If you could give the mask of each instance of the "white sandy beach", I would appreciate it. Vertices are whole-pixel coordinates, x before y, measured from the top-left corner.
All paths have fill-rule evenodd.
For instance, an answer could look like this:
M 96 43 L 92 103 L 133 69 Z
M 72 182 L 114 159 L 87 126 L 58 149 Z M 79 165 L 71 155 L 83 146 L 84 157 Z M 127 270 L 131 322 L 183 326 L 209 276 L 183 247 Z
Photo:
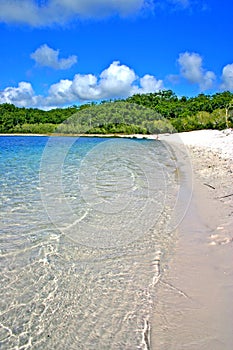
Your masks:
M 203 148 L 209 150 L 213 152 L 217 152 L 223 158 L 229 158 L 233 160 L 233 129 L 227 129 L 222 131 L 214 130 L 201 130 L 168 135 L 159 135 L 159 140 L 164 140 L 170 142 L 176 142 L 185 143 L 183 145 Z M 152 136 L 155 138 L 157 136 Z
M 173 135 L 160 135 L 158 139 L 167 141 L 171 144 L 183 144 L 187 146 L 193 168 L 194 187 L 192 201 L 183 221 L 179 228 L 179 237 L 174 255 L 167 270 L 162 278 L 158 287 L 158 304 L 155 303 L 155 309 L 152 327 L 152 350 L 159 350 L 187 349 L 192 350 L 230 350 L 233 346 L 233 306 L 232 302 L 233 288 L 233 236 L 232 232 L 233 222 L 233 134 L 232 130 L 217 131 L 211 130 L 203 130 Z

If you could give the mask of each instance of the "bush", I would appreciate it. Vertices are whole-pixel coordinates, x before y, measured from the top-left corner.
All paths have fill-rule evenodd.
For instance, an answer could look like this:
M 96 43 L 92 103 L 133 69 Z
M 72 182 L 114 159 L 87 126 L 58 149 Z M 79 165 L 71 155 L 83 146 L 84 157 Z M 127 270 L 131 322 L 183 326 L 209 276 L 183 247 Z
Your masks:
M 35 124 L 29 124 L 17 125 L 10 130 L 10 132 L 15 133 L 21 133 L 38 134 L 48 134 L 53 133 L 56 127 L 56 125 L 49 123 L 41 124 L 43 123 L 37 123 Z

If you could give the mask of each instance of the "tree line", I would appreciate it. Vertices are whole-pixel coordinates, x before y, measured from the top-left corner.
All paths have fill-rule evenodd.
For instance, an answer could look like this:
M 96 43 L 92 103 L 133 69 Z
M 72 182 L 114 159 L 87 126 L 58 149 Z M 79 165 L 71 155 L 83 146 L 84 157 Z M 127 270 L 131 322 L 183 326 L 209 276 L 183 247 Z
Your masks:
M 227 127 L 233 127 L 233 93 L 227 91 L 211 95 L 201 94 L 195 97 L 179 97 L 171 90 L 164 90 L 156 93 L 141 94 L 137 94 L 125 99 L 110 101 L 103 101 L 99 103 L 89 103 L 78 106 L 74 105 L 66 108 L 59 108 L 46 111 L 35 108 L 20 108 L 13 105 L 5 103 L 0 105 L 0 133 L 29 133 L 48 134 L 55 133 L 72 134 L 76 133 L 97 134 L 121 134 L 141 133 L 145 134 L 154 133 L 197 130 L 200 129 L 223 129 Z

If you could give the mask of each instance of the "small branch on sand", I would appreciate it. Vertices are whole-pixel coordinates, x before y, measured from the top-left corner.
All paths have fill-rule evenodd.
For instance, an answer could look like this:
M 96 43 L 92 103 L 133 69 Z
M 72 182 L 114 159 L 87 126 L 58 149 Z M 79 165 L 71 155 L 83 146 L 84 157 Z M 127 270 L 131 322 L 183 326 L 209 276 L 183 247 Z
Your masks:
M 228 198 L 227 197 L 233 196 L 233 192 L 232 194 L 224 195 L 226 196 L 218 197 L 218 199 Z
M 215 187 L 209 184 L 205 183 L 204 184 L 204 185 L 210 187 L 211 189 L 215 189 Z
M 170 283 L 160 280 L 160 283 L 165 285 L 172 289 L 173 290 L 174 290 L 180 294 L 181 295 L 188 299 L 191 299 L 186 293 L 176 287 Z

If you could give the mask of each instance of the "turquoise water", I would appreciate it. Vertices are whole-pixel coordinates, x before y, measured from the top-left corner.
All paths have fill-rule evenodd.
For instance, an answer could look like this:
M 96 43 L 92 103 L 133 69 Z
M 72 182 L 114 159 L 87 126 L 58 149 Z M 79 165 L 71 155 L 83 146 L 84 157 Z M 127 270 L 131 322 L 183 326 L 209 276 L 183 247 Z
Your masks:
M 0 341 L 1 349 L 149 349 L 149 336 L 150 316 L 156 301 L 156 286 L 174 241 L 175 233 L 168 228 L 179 190 L 176 161 L 168 148 L 159 141 L 93 138 L 0 136 L 0 164 L 1 212 L 0 235 L 1 270 L 1 320 Z

